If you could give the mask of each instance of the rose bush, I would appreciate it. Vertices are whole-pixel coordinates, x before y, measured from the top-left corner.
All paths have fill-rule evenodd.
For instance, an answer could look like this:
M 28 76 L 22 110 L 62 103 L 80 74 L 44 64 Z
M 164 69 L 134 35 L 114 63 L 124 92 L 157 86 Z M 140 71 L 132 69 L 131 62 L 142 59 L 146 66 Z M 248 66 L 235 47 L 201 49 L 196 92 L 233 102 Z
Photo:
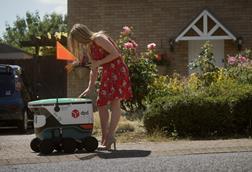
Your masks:
M 146 103 L 148 96 L 148 94 L 152 92 L 151 89 L 152 89 L 151 85 L 153 84 L 154 80 L 157 75 L 157 70 L 156 66 L 152 60 L 152 56 L 155 56 L 156 54 L 154 50 L 154 44 L 150 47 L 152 52 L 150 53 L 147 49 L 147 52 L 141 53 L 137 53 L 136 49 L 138 48 L 138 44 L 134 41 L 133 36 L 133 29 L 132 27 L 124 26 L 119 38 L 116 42 L 129 69 L 129 72 L 132 85 L 133 97 L 131 100 L 122 102 L 122 108 L 127 111 L 133 111 L 142 110 L 146 108 Z
M 158 53 L 157 49 L 156 48 L 156 44 L 154 43 L 149 43 L 147 46 L 147 47 L 146 51 L 141 53 L 141 56 L 145 58 L 147 58 L 153 62 L 154 64 L 159 65 L 163 65 L 168 64 L 168 63 L 165 58 L 164 54 Z
M 227 71 L 229 75 L 229 76 L 238 81 L 245 84 L 247 83 L 252 84 L 252 53 L 250 49 L 245 49 L 245 50 L 235 55 L 228 55 L 227 58 L 227 62 L 226 67 L 227 65 Z

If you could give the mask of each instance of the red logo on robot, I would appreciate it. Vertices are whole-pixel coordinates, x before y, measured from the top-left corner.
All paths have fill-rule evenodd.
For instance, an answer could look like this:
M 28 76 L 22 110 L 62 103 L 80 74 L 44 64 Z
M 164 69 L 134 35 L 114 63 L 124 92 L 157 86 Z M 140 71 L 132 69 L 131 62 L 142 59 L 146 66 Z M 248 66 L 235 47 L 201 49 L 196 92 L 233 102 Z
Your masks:
M 72 117 L 74 118 L 78 118 L 80 116 L 80 112 L 76 109 L 72 110 Z

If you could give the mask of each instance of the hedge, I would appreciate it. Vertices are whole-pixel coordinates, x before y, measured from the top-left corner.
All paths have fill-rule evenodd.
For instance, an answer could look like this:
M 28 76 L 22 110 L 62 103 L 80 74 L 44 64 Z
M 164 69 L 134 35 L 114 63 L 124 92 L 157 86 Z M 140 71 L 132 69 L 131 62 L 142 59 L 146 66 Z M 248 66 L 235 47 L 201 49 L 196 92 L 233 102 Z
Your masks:
M 237 134 L 250 134 L 247 132 L 251 131 L 252 107 L 252 85 L 238 85 L 235 87 L 231 87 L 228 91 L 224 91 L 217 94 L 217 96 L 208 95 L 208 90 L 201 94 L 194 94 L 188 95 L 184 94 L 173 96 L 160 97 L 153 101 L 144 115 L 144 125 L 147 131 L 151 133 L 157 130 L 161 130 L 170 133 L 175 133 L 179 136 L 205 137 L 212 136 L 223 136 Z

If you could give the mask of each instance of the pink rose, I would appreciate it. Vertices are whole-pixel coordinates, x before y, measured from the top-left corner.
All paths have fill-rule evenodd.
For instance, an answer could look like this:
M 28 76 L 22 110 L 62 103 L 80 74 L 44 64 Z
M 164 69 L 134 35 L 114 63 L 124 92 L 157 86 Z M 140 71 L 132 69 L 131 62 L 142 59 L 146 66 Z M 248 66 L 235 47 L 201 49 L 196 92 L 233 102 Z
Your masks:
M 156 48 L 156 44 L 155 43 L 151 43 L 147 45 L 147 49 L 150 50 L 152 50 Z
M 134 44 L 130 42 L 126 42 L 128 43 L 124 43 L 124 48 L 129 49 L 134 49 Z
M 125 35 L 129 35 L 131 31 L 131 30 L 128 26 L 124 26 L 123 29 L 122 34 Z
M 137 48 L 138 46 L 138 44 L 133 40 L 129 40 L 129 42 L 133 44 L 134 48 Z
M 230 56 L 228 56 L 228 63 L 229 65 L 233 65 L 237 63 L 237 61 L 236 57 Z
M 247 62 L 248 59 L 247 58 L 243 56 L 239 56 L 238 58 L 240 63 L 243 63 Z

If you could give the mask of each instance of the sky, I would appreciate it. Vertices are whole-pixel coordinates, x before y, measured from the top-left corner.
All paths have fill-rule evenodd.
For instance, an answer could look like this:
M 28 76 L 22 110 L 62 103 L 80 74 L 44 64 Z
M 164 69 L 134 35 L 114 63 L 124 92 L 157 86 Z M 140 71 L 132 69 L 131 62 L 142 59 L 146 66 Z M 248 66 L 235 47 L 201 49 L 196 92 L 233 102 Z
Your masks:
M 66 14 L 67 12 L 67 0 L 0 0 L 1 3 L 0 8 L 0 18 L 1 16 L 0 23 L 0 37 L 2 37 L 3 31 L 4 33 L 6 27 L 6 23 L 7 23 L 12 26 L 14 21 L 16 20 L 16 16 L 18 16 L 22 18 L 25 17 L 26 12 L 28 11 L 34 13 L 35 13 L 37 10 L 42 18 L 45 14 L 51 14 L 49 13 L 55 12 L 59 14 Z

